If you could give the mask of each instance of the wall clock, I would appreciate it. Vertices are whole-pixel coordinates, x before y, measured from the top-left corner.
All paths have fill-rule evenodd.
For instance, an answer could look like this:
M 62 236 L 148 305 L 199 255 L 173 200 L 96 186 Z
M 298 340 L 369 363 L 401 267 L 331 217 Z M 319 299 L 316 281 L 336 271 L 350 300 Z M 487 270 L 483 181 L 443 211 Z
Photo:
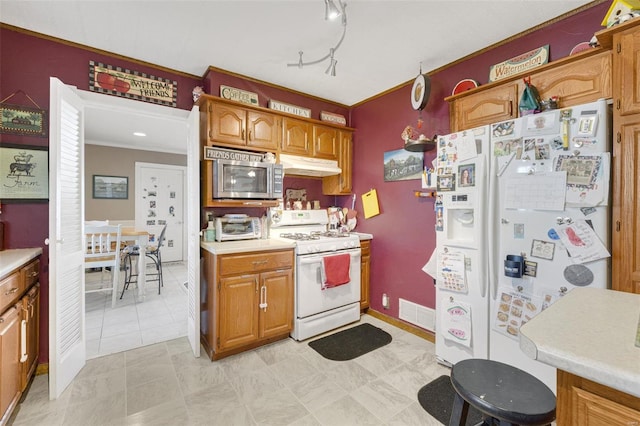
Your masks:
M 429 75 L 425 74 L 420 74 L 415 78 L 411 91 L 411 104 L 414 110 L 422 110 L 426 105 L 428 101 L 431 87 Z

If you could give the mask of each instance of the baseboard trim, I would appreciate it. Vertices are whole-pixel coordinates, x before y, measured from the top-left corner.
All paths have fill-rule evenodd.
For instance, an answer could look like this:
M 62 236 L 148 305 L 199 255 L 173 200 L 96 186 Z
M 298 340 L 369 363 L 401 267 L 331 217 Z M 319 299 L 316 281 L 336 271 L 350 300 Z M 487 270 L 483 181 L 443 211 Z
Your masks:
M 48 374 L 49 372 L 49 364 L 47 363 L 39 363 L 37 366 L 36 370 L 35 375 L 41 375 Z
M 429 341 L 435 344 L 435 334 L 418 327 L 410 324 L 403 321 L 376 311 L 369 308 L 365 313 L 375 318 L 388 323 L 410 333 Z

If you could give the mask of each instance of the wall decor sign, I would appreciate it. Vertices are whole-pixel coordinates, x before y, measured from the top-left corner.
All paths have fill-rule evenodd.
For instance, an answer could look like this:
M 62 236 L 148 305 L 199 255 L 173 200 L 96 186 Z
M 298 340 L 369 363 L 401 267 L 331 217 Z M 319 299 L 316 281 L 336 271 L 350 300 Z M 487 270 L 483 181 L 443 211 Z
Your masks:
M 89 87 L 90 91 L 98 92 L 161 105 L 177 107 L 177 82 L 147 74 L 97 62 L 89 61 Z
M 17 145 L 0 145 L 0 201 L 5 202 L 27 202 L 48 201 L 49 189 L 48 183 L 49 175 L 48 151 L 46 147 L 25 146 Z
M 493 82 L 537 67 L 548 63 L 549 57 L 549 45 L 543 46 L 502 62 L 491 66 L 489 76 L 489 82 Z
M 342 115 L 325 111 L 321 111 L 321 113 L 320 117 L 321 121 L 324 121 L 337 124 L 344 126 L 346 125 L 346 118 Z
M 128 177 L 97 175 L 93 175 L 93 199 L 128 199 Z
M 398 181 L 405 180 L 422 179 L 422 175 L 424 160 L 424 152 L 412 152 L 402 149 L 384 152 L 384 181 Z
M 281 102 L 280 101 L 270 100 L 268 106 L 271 109 L 291 114 L 308 118 L 311 118 L 311 110 L 309 109 Z
M 22 106 L 6 104 L 0 104 L 0 133 L 23 135 L 32 136 L 46 137 L 48 125 L 47 122 L 47 112 L 44 110 Z
M 247 91 L 223 85 L 220 85 L 220 95 L 222 98 L 235 101 L 249 104 L 257 106 L 259 105 L 259 101 L 257 93 Z
M 218 159 L 238 161 L 251 162 L 262 162 L 265 155 L 251 152 L 238 151 L 214 147 L 204 146 L 204 160 L 213 160 Z

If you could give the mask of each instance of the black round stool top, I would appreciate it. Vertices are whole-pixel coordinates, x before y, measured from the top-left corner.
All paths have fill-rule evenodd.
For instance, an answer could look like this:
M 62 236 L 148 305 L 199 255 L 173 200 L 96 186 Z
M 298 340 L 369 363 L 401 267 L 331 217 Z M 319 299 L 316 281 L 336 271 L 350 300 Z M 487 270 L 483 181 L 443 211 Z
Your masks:
M 451 382 L 456 392 L 466 401 L 482 412 L 498 419 L 521 425 L 538 425 L 551 423 L 555 418 L 556 399 L 554 394 L 543 382 L 529 374 L 512 366 L 495 361 L 482 359 L 468 359 L 456 363 L 451 370 Z

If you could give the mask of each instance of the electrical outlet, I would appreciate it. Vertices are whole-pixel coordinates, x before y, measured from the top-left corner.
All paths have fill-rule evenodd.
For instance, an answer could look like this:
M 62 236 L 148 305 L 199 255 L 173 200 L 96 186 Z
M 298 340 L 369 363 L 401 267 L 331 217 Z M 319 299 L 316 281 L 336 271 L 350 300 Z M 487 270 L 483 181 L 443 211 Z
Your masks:
M 382 304 L 385 309 L 389 309 L 390 301 L 388 296 L 385 292 L 382 296 Z

